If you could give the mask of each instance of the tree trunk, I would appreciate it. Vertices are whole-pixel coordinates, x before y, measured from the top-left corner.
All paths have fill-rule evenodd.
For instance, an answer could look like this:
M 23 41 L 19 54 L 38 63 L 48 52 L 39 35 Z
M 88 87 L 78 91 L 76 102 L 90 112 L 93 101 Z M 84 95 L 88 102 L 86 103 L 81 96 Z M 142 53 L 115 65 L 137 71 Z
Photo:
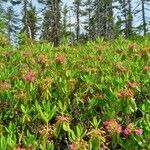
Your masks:
M 107 22 L 106 26 L 107 26 L 106 32 L 106 36 L 108 39 L 112 39 L 114 37 L 113 28 L 114 24 L 113 17 L 113 11 L 112 0 L 108 0 L 108 3 L 106 7 L 107 9 L 106 8 L 107 12 Z
M 128 38 L 131 34 L 132 36 L 132 11 L 131 8 L 132 10 L 131 5 L 131 0 L 128 0 Z
M 77 1 L 76 6 L 76 35 L 77 43 L 79 41 L 80 27 L 80 17 L 79 19 L 80 15 L 79 17 L 80 11 L 80 3 L 81 2 Z
M 54 46 L 58 46 L 60 42 L 60 27 L 59 23 L 60 19 L 59 4 L 59 0 L 53 0 L 53 7 L 52 5 L 53 9 L 54 25 L 53 27 L 54 33 L 55 34 L 51 36 L 54 36 L 53 40 L 54 44 Z
M 145 13 L 145 9 L 144 0 L 141 0 L 142 4 L 142 14 L 143 26 L 143 30 L 145 36 L 147 31 L 146 28 L 146 22 Z
M 28 26 L 27 15 L 27 0 L 24 0 L 23 8 L 24 12 L 24 30 L 27 36 L 28 35 L 29 36 L 28 30 Z

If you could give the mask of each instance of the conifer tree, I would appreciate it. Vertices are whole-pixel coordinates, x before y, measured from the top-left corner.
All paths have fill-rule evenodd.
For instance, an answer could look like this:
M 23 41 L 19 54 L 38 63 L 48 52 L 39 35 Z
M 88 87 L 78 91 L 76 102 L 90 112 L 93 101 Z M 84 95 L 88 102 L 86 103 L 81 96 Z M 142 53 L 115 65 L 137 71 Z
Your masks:
M 113 7 L 113 1 L 111 0 L 95 0 L 94 3 L 94 11 L 93 20 L 95 28 L 95 37 L 99 36 L 110 37 L 112 35 L 113 35 Z
M 34 4 L 30 3 L 29 8 L 27 11 L 27 23 L 29 27 L 29 32 L 27 33 L 30 38 L 35 39 L 37 30 L 38 29 L 37 25 L 37 21 L 38 17 L 37 19 L 36 7 L 32 5 Z
M 150 19 L 148 15 L 150 12 L 150 10 L 148 6 L 150 5 L 150 0 L 139 0 L 140 8 L 137 9 L 137 14 L 141 14 L 138 16 L 142 16 L 141 20 L 139 20 L 141 23 L 138 28 L 142 31 L 144 35 L 146 35 L 148 31 L 148 27 L 149 29 L 148 25 L 150 21 Z
M 14 11 L 12 6 L 8 7 L 6 12 L 5 15 L 5 21 L 6 31 L 9 42 L 15 41 L 17 37 L 18 36 L 16 36 L 18 32 L 20 29 L 19 25 L 20 21 L 20 19 L 18 19 L 18 16 Z
M 0 0 L 0 33 L 4 33 L 5 26 L 4 17 L 4 11 L 5 13 L 4 4 L 9 0 Z
M 29 1 L 31 0 L 11 0 L 11 3 L 14 5 L 19 5 L 20 4 L 22 8 L 21 7 L 22 15 L 22 20 L 23 26 L 21 32 L 27 33 L 26 34 L 29 38 L 30 36 L 29 37 L 30 34 L 28 33 L 32 32 L 29 30 L 31 30 L 28 24 L 28 13 Z
M 69 9 L 67 5 L 65 4 L 62 11 L 62 33 L 63 37 L 67 37 L 69 33 L 68 29 L 69 31 L 69 20 L 68 22 L 69 18 Z
M 61 15 L 60 10 L 61 10 L 60 6 L 61 0 L 38 0 L 39 3 L 43 4 L 45 12 L 44 10 L 43 14 L 44 12 L 43 16 L 44 16 L 42 28 L 42 34 L 41 38 L 45 40 L 49 40 L 47 41 L 54 43 L 54 46 L 58 46 L 61 40 L 61 30 L 60 25 Z
M 84 7 L 85 7 L 84 11 L 84 15 L 86 18 L 84 22 L 84 28 L 87 33 L 87 37 L 88 39 L 92 39 L 93 35 L 93 23 L 94 25 L 92 17 L 93 15 L 93 0 L 86 0 L 84 3 Z
M 132 7 L 131 0 L 119 0 L 120 5 L 119 9 L 121 10 L 121 14 L 122 22 L 121 20 L 122 24 L 122 32 L 125 36 L 127 38 L 132 35 L 133 31 L 133 18 Z
M 74 0 L 73 5 L 73 10 L 75 14 L 75 27 L 76 41 L 78 42 L 79 41 L 80 31 L 81 22 L 80 18 L 82 14 L 81 10 L 82 11 L 81 9 L 82 1 L 83 0 Z

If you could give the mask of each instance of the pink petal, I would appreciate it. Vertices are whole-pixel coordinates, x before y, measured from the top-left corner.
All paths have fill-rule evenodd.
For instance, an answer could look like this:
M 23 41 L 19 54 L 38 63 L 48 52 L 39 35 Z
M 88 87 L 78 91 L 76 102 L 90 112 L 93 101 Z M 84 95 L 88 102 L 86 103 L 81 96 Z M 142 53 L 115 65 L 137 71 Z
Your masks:
M 138 135 L 142 135 L 143 134 L 143 130 L 139 128 L 135 130 L 135 134 Z

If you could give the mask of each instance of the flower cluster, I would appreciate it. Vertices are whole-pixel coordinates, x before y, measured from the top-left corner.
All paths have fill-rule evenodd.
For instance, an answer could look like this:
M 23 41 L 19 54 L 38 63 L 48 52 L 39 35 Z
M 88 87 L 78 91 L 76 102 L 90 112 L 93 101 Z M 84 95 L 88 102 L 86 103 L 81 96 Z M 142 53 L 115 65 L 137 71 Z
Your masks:
M 135 134 L 138 135 L 142 135 L 143 133 L 143 129 L 139 128 L 138 128 L 134 130 Z
M 96 68 L 88 67 L 83 69 L 85 70 L 84 71 L 87 73 L 93 73 L 93 74 L 97 72 L 97 69 Z
M 115 71 L 118 73 L 127 72 L 129 70 L 125 67 L 124 67 L 122 63 L 119 62 L 115 64 Z
M 27 73 L 29 68 L 27 67 L 21 67 L 20 66 L 19 71 L 21 75 Z
M 22 90 L 18 90 L 20 91 L 16 91 L 14 95 L 17 100 L 27 100 L 28 99 L 28 95 L 26 91 Z
M 22 56 L 26 58 L 29 58 L 33 56 L 33 55 L 32 51 L 26 51 L 22 53 Z
M 132 50 L 133 51 L 137 49 L 137 44 L 135 43 L 133 43 L 129 45 L 129 50 Z
M 132 90 L 130 89 L 126 89 L 124 90 L 120 90 L 118 93 L 118 97 L 122 99 L 127 98 L 132 98 L 134 95 Z
M 89 147 L 87 142 L 83 140 L 78 139 L 76 140 L 71 144 L 69 146 L 69 150 L 87 150 L 88 148 Z
M 103 122 L 103 124 L 106 130 L 110 133 L 121 133 L 122 128 L 120 124 L 119 125 L 117 121 L 112 119 L 112 120 L 107 121 Z
M 48 60 L 47 55 L 45 55 L 41 54 L 38 58 L 38 63 L 41 64 L 45 64 Z
M 44 78 L 41 82 L 40 87 L 42 91 L 47 90 L 53 82 L 53 79 L 51 77 L 48 77 Z
M 56 57 L 56 62 L 62 64 L 66 63 L 66 57 L 64 55 L 60 55 Z
M 50 140 L 54 135 L 54 126 L 53 125 L 43 126 L 45 125 L 41 126 L 38 130 L 39 134 L 43 136 L 48 136 Z
M 103 144 L 105 141 L 105 136 L 104 138 L 105 131 L 104 131 L 100 129 L 92 129 L 89 133 L 88 131 L 88 135 L 90 135 L 90 137 L 94 138 L 92 139 L 98 138 Z
M 0 93 L 10 89 L 11 88 L 11 84 L 7 82 L 1 82 L 0 85 Z
M 145 66 L 144 69 L 144 71 L 150 71 L 150 66 Z
M 18 150 L 25 150 L 23 147 L 19 146 L 15 149 Z
M 137 88 L 141 85 L 140 84 L 139 82 L 133 82 L 129 81 L 128 83 L 128 87 L 130 88 L 134 88 L 132 89 Z
M 63 124 L 64 123 L 68 123 L 68 125 L 71 121 L 71 119 L 69 115 L 65 115 L 67 116 L 57 116 L 57 118 L 56 118 L 58 123 Z
M 28 76 L 24 77 L 24 81 L 25 80 L 29 82 L 35 82 L 36 78 L 35 74 L 31 71 L 26 75 Z
M 69 150 L 76 150 L 75 147 L 75 143 L 74 145 L 73 143 L 69 145 Z
M 143 130 L 141 128 L 137 128 L 131 123 L 124 129 L 123 134 L 127 137 L 133 133 L 135 133 L 137 135 L 142 135 L 143 134 Z
M 134 132 L 134 125 L 133 124 L 129 124 L 124 130 L 123 132 L 125 136 L 127 136 L 131 134 L 132 132 L 133 130 Z

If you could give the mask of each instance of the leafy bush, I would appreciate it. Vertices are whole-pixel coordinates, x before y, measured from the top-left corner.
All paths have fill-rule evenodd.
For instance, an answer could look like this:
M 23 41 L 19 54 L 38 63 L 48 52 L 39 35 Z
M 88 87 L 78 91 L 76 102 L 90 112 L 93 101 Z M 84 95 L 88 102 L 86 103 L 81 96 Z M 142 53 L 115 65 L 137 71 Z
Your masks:
M 43 150 L 64 149 L 76 150 L 123 149 L 129 150 L 136 149 L 150 149 L 150 93 L 150 82 L 149 78 L 150 72 L 150 45 L 148 39 L 134 41 L 134 42 L 120 38 L 112 42 L 107 42 L 100 38 L 95 42 L 91 41 L 83 45 L 78 45 L 71 47 L 66 44 L 59 47 L 55 48 L 50 44 L 44 43 L 29 44 L 24 42 L 24 44 L 16 50 L 10 50 L 1 47 L 0 56 L 0 145 L 0 150 L 13 149 L 39 149 Z

